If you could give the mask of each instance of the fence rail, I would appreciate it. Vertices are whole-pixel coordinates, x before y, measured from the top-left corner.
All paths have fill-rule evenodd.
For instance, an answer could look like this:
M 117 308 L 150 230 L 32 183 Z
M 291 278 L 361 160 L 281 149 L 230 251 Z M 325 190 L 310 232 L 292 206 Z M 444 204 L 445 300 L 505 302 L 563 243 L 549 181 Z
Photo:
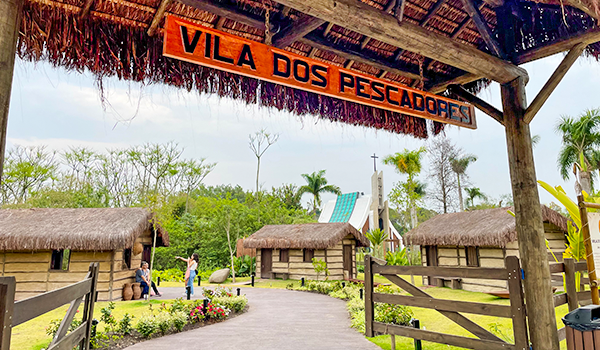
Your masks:
M 529 350 L 529 342 L 522 282 L 523 274 L 518 257 L 505 257 L 505 268 L 450 267 L 428 266 L 387 266 L 385 262 L 367 255 L 365 259 L 365 299 L 366 335 L 372 337 L 377 333 L 395 335 L 470 349 L 494 350 L 499 349 Z M 437 299 L 400 277 L 409 274 L 441 278 L 463 278 L 507 281 L 511 305 L 503 305 L 455 300 Z M 477 337 L 472 338 L 397 325 L 374 322 L 374 303 L 385 303 L 432 309 L 437 311 Z M 575 273 L 588 270 L 585 262 L 576 262 L 572 259 L 564 259 L 563 263 L 550 263 L 551 274 L 564 274 L 565 294 L 554 295 L 554 306 L 569 304 L 569 311 L 577 308 L 582 301 L 592 299 L 589 291 L 577 292 Z M 461 313 L 484 315 L 511 319 L 513 324 L 514 344 L 508 343 L 466 317 Z M 412 296 L 374 293 L 374 274 L 380 274 L 394 284 L 408 292 Z M 565 338 L 565 331 L 564 327 L 557 331 L 561 340 Z
M 12 328 L 66 304 L 70 304 L 68 310 L 47 350 L 70 350 L 79 345 L 80 350 L 88 350 L 92 323 L 98 274 L 98 263 L 91 263 L 88 274 L 84 280 L 62 288 L 19 301 L 15 302 L 16 281 L 14 277 L 0 277 L 0 314 L 5 316 L 0 318 L 0 350 L 9 350 Z M 74 330 L 67 334 L 77 310 L 85 298 L 82 323 Z

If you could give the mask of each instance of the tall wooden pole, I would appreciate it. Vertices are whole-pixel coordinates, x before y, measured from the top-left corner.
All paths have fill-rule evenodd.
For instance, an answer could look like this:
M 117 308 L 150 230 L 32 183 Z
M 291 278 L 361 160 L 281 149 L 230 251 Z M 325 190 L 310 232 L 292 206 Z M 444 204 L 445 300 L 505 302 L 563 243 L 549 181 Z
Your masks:
M 586 260 L 590 285 L 590 290 L 593 304 L 598 305 L 600 304 L 600 300 L 598 288 L 597 278 L 597 274 L 595 268 L 595 263 L 593 253 L 586 206 L 585 207 L 584 198 L 582 194 L 578 194 L 577 198 L 580 213 L 581 223 L 581 232 L 583 236 L 584 244 L 586 252 Z
M 2 0 L 0 3 L 0 182 L 2 179 L 3 167 L 6 142 L 6 138 L 9 106 L 13 76 L 17 37 L 18 37 L 22 8 L 23 4 L 23 0 Z
M 515 208 L 517 230 L 520 255 L 524 272 L 524 285 L 530 337 L 534 350 L 559 350 L 558 334 L 553 301 L 553 297 L 541 210 L 537 185 L 529 125 L 523 120 L 526 107 L 525 82 L 522 78 L 518 78 L 513 81 L 501 86 L 504 115 L 512 189 Z

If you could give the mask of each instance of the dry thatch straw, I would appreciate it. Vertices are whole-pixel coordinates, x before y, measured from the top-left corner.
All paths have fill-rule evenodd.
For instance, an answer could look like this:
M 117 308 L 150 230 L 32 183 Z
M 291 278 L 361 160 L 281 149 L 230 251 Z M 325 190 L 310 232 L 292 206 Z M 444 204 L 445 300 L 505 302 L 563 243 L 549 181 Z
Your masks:
M 404 235 L 404 241 L 405 245 L 464 246 L 478 246 L 505 247 L 507 243 L 517 241 L 516 223 L 515 219 L 507 210 L 515 211 L 513 207 L 499 208 L 444 214 L 433 217 Z M 555 225 L 566 233 L 567 229 L 567 219 L 557 212 L 542 205 L 543 222 Z
M 244 248 L 263 248 L 304 249 L 325 249 L 333 247 L 349 234 L 351 234 L 356 238 L 358 246 L 369 246 L 369 242 L 367 238 L 352 226 L 348 223 L 310 223 L 306 224 L 284 225 L 266 225 L 248 238 L 244 240 Z
M 21 251 L 70 249 L 74 250 L 105 251 L 118 249 L 131 248 L 136 238 L 148 230 L 152 229 L 152 221 L 154 217 L 148 210 L 141 208 L 95 208 L 57 209 L 35 208 L 37 209 L 0 210 L 0 250 L 12 250 Z M 162 240 L 163 245 L 168 246 L 169 241 L 168 233 L 157 224 L 158 235 Z

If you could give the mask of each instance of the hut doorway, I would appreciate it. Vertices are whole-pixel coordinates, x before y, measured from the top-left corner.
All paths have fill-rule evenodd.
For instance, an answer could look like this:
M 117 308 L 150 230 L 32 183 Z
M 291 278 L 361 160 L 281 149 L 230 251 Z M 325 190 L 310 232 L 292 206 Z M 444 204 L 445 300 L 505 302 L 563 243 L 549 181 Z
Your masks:
M 272 276 L 272 249 L 261 249 L 261 278 L 271 278 Z
M 425 246 L 426 256 L 426 262 L 427 266 L 438 266 L 437 255 L 437 246 Z M 437 279 L 431 276 L 427 276 L 428 284 L 429 285 L 436 286 L 437 284 Z
M 353 274 L 352 263 L 352 246 L 350 245 L 343 245 L 343 268 L 344 278 L 349 279 L 354 278 Z

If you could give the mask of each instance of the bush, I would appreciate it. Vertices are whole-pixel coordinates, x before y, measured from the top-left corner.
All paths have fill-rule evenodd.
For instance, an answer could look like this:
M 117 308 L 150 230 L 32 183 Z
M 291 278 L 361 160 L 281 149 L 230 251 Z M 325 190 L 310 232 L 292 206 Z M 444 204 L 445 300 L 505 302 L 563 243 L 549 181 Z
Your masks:
M 205 320 L 206 316 L 205 315 L 204 309 L 202 305 L 198 306 L 196 306 L 190 311 L 189 316 L 191 322 L 196 323 Z
M 337 291 L 343 289 L 340 281 L 327 282 L 325 281 L 308 281 L 304 289 L 300 288 L 300 290 L 304 290 L 313 291 L 323 294 L 329 294 L 332 292 Z
M 256 267 L 256 261 L 255 257 L 251 257 L 246 255 L 239 257 L 234 257 L 234 266 L 236 277 L 246 277 L 251 275 L 251 273 L 255 271 Z
M 188 317 L 186 313 L 182 311 L 178 311 L 171 314 L 171 319 L 173 326 L 177 332 L 181 332 L 185 326 L 188 322 Z
M 387 304 L 379 303 L 375 303 L 375 321 L 383 323 L 408 326 L 413 316 L 412 310 L 406 306 L 400 305 Z
M 136 330 L 145 338 L 148 338 L 152 336 L 157 331 L 158 327 L 157 322 L 154 316 L 152 315 L 143 315 L 139 320 L 136 326 Z
M 231 297 L 217 297 L 213 298 L 212 302 L 216 305 L 221 306 L 234 312 L 240 312 L 244 309 L 248 302 L 247 296 L 233 296 Z
M 218 305 L 216 305 L 211 302 L 208 306 L 206 314 L 209 318 L 219 320 L 226 319 L 229 314 L 229 309 L 224 308 Z
M 226 288 L 218 286 L 213 290 L 212 290 L 208 288 L 203 288 L 203 293 L 202 291 L 203 296 L 211 301 L 213 298 L 218 297 L 232 297 L 233 293 L 232 288 Z
M 131 322 L 133 317 L 127 313 L 125 313 L 123 317 L 119 322 L 118 333 L 125 335 L 130 335 L 133 329 Z
M 58 331 L 59 328 L 62 321 L 62 319 L 55 319 L 50 322 L 50 324 L 46 329 L 46 334 L 54 338 L 54 337 Z M 69 332 L 72 331 L 82 324 L 82 320 L 78 320 L 74 318 L 72 321 L 70 326 L 68 330 Z
M 156 328 L 163 335 L 167 334 L 171 328 L 172 326 L 171 314 L 162 312 L 155 316 Z
M 347 283 L 345 287 L 339 290 L 331 292 L 329 295 L 332 297 L 339 299 L 346 300 L 350 300 L 354 298 L 355 298 L 359 299 L 360 291 L 359 293 L 360 286 L 357 284 L 351 283 Z
M 161 271 L 159 270 L 154 270 L 152 273 L 152 277 L 153 281 L 157 282 L 157 278 L 160 277 L 161 281 L 170 282 L 184 282 L 185 280 L 185 273 L 180 270 L 177 268 L 172 268 L 170 269 Z

